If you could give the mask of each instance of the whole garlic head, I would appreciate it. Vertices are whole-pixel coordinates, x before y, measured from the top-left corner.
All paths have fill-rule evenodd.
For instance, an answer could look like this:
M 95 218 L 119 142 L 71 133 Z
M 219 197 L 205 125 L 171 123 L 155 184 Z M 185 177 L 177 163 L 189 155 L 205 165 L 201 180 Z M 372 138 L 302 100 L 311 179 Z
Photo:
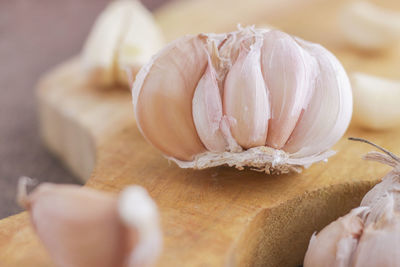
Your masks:
M 196 36 L 186 36 L 171 43 L 158 53 L 139 71 L 132 89 L 134 109 L 138 127 L 148 141 L 181 167 L 200 169 L 226 164 L 241 169 L 246 166 L 267 172 L 287 172 L 291 170 L 300 171 L 302 167 L 325 159 L 334 153 L 328 149 L 339 140 L 347 128 L 352 114 L 352 94 L 350 84 L 345 71 L 337 59 L 322 46 L 305 41 L 277 30 L 259 29 L 249 27 L 225 34 L 200 34 Z

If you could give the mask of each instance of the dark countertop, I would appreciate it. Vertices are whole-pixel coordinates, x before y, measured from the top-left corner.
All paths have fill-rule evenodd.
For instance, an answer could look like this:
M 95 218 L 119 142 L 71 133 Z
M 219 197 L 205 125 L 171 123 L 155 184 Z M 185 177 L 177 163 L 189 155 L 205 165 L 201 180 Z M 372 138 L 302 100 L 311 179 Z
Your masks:
M 34 178 L 41 182 L 47 181 L 58 183 L 80 183 L 77 179 L 54 157 L 46 150 L 41 142 L 38 131 L 34 93 L 36 82 L 42 73 L 79 52 L 88 33 L 96 17 L 110 0 L 71 0 L 65 1 L 43 0 L 5 0 L 0 2 L 0 147 L 0 219 L 21 211 L 15 202 L 16 186 L 19 177 L 23 175 Z M 166 1 L 160 0 L 142 0 L 144 4 L 151 10 Z

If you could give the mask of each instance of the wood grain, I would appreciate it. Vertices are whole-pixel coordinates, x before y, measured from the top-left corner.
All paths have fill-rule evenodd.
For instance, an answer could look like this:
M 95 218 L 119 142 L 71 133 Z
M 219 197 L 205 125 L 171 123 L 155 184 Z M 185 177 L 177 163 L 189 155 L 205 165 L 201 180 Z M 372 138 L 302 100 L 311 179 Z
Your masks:
M 121 88 L 96 88 L 81 75 L 78 58 L 60 66 L 45 76 L 39 84 L 38 91 L 42 133 L 48 147 L 82 178 L 90 177 L 87 186 L 107 191 L 117 192 L 130 183 L 145 186 L 160 207 L 165 242 L 164 250 L 158 266 L 216 266 L 227 265 L 250 266 L 293 266 L 301 263 L 311 233 L 358 204 L 361 198 L 390 168 L 377 164 L 361 161 L 361 155 L 371 150 L 368 146 L 346 140 L 349 135 L 366 138 L 400 154 L 400 129 L 386 132 L 370 132 L 351 126 L 345 136 L 334 148 L 339 152 L 326 163 L 315 164 L 300 174 L 269 176 L 249 170 L 241 171 L 226 167 L 221 167 L 200 171 L 180 169 L 168 161 L 144 140 L 136 127 L 132 110 L 130 92 Z M 304 12 L 295 16 L 293 8 L 279 6 L 276 1 L 270 1 L 273 12 L 282 12 L 280 17 L 275 14 L 276 20 L 282 19 L 280 27 L 311 40 L 322 42 L 335 53 L 344 64 L 348 71 L 362 71 L 394 77 L 400 68 L 400 47 L 378 54 L 360 53 L 345 45 L 333 23 L 335 15 L 343 1 L 304 1 Z M 27 216 L 23 213 L 0 221 L 0 266 L 51 266 L 50 260 L 31 230 Z M 207 22 L 202 26 L 195 23 L 201 14 L 206 15 L 207 10 L 213 11 L 215 1 L 205 0 L 184 2 L 165 7 L 156 14 L 159 21 L 170 38 L 187 31 L 186 25 L 181 29 L 171 18 L 181 15 L 196 32 L 201 27 L 213 27 L 214 31 L 222 30 L 233 24 L 233 20 L 210 15 L 211 22 Z M 249 24 L 252 20 L 251 14 L 246 14 Z M 227 13 L 233 12 L 228 5 Z M 182 10 L 191 11 L 182 14 Z

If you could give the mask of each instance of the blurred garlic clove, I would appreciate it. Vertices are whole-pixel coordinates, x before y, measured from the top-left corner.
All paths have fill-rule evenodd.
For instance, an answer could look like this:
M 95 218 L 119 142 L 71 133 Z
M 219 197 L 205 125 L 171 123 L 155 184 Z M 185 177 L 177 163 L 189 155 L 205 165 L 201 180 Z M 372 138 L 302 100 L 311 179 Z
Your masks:
M 342 32 L 349 43 L 359 48 L 369 50 L 383 49 L 394 44 L 400 40 L 400 13 L 381 7 L 366 1 L 355 1 L 346 4 L 340 15 L 339 20 Z
M 400 81 L 392 80 L 370 75 L 363 73 L 352 73 L 351 79 L 354 96 L 354 116 L 353 121 L 358 125 L 369 129 L 380 130 L 393 128 L 400 125 Z
M 214 152 L 223 152 L 227 146 L 227 144 L 221 131 L 220 126 L 223 114 L 222 113 L 222 102 L 215 70 L 212 65 L 210 56 L 208 58 L 208 65 L 204 74 L 197 85 L 192 102 L 193 108 L 192 110 L 194 123 L 198 134 L 202 142 L 207 149 L 208 150 Z
M 127 71 L 137 73 L 141 66 L 142 66 L 150 60 L 152 56 L 158 52 L 164 46 L 164 40 L 160 29 L 156 23 L 151 12 L 146 9 L 138 0 L 133 0 L 130 14 L 124 24 L 125 31 L 121 38 L 116 57 L 118 64 L 117 80 L 120 84 L 131 85 L 131 81 L 127 78 Z
M 204 46 L 204 40 L 200 37 L 185 37 L 170 44 L 156 55 L 151 62 L 141 69 L 137 76 L 136 81 L 132 89 L 135 113 L 137 123 L 141 131 L 148 141 L 167 155 L 182 160 L 192 160 L 195 155 L 204 152 L 205 148 L 197 134 L 192 115 L 192 101 L 195 89 L 207 66 L 207 56 Z
M 264 38 L 261 56 L 261 63 L 263 76 L 270 94 L 271 116 L 269 123 L 269 130 L 267 138 L 267 145 L 274 148 L 279 149 L 284 146 L 295 127 L 301 113 L 308 103 L 307 97 L 310 96 L 314 85 L 314 77 L 310 77 L 307 72 L 312 71 L 313 58 L 306 56 L 303 50 L 290 35 L 276 30 L 273 30 L 266 33 Z
M 320 45 L 310 43 L 300 39 L 297 39 L 300 45 L 310 54 L 316 59 L 319 67 L 315 84 L 315 88 L 312 96 L 310 102 L 299 120 L 296 127 L 283 150 L 294 153 L 293 157 L 303 157 L 312 155 L 330 148 L 339 140 L 346 130 L 350 122 L 352 113 L 352 92 L 349 80 L 344 69 L 338 60 L 328 51 Z
M 125 264 L 132 267 L 141 266 L 153 266 L 155 263 L 162 250 L 162 233 L 160 227 L 159 216 L 157 206 L 145 189 L 139 186 L 129 186 L 123 190 L 118 199 L 118 209 L 121 220 L 127 228 L 136 229 L 137 234 L 135 246 Z
M 98 17 L 84 45 L 82 53 L 82 63 L 85 71 L 92 75 L 95 80 L 101 84 L 108 85 L 113 84 L 115 80 L 114 76 L 117 68 L 116 55 L 120 40 L 122 37 L 125 26 L 126 27 L 125 23 L 130 13 L 130 8 L 133 1 L 123 0 L 118 0 L 116 1 L 112 1 Z
M 118 205 L 118 200 L 115 196 L 85 187 L 74 185 L 41 184 L 31 194 L 26 195 L 23 188 L 26 178 L 21 178 L 19 200 L 29 212 L 34 229 L 48 251 L 56 266 L 89 267 L 93 266 L 104 267 L 133 266 L 128 263 L 130 257 L 139 254 L 136 250 L 143 246 L 143 222 L 139 225 L 122 221 L 120 217 L 124 218 L 135 216 L 148 224 L 146 232 L 153 232 L 157 239 L 161 240 L 161 234 L 158 223 L 154 218 L 158 218 L 156 206 L 150 197 L 144 198 L 142 193 L 133 192 L 129 188 L 122 193 L 124 199 Z M 144 255 L 152 258 L 142 258 L 144 263 L 154 261 L 157 257 L 160 250 L 160 243 L 154 243 L 154 253 L 148 253 Z M 149 223 L 149 210 L 145 214 L 139 207 L 144 207 L 151 209 L 153 222 Z M 131 208 L 119 211 L 117 206 L 128 206 L 127 198 L 136 202 L 130 202 Z M 146 252 L 151 249 L 147 247 Z
M 243 43 L 237 59 L 228 73 L 225 82 L 223 107 L 225 113 L 231 120 L 230 126 L 233 136 L 239 145 L 246 149 L 252 147 L 265 145 L 268 126 L 268 120 L 270 116 L 269 104 L 267 96 L 267 89 L 261 72 L 260 59 L 260 50 L 262 43 L 262 39 L 258 39 L 251 45 L 249 49 L 245 48 Z
M 303 267 L 322 267 L 326 266 L 339 267 L 349 267 L 352 259 L 352 253 L 356 250 L 357 244 L 363 230 L 363 223 L 359 215 L 366 211 L 367 208 L 362 207 L 354 209 L 348 214 L 331 223 L 322 230 L 316 235 L 314 234 L 311 238 L 305 257 Z
M 101 85 L 110 86 L 119 83 L 125 85 L 129 84 L 128 78 L 126 74 L 126 69 L 135 72 L 157 52 L 162 46 L 164 42 L 161 32 L 154 20 L 151 13 L 137 0 L 117 0 L 111 2 L 96 20 L 94 25 L 85 43 L 82 53 L 82 64 L 85 71 L 95 82 Z

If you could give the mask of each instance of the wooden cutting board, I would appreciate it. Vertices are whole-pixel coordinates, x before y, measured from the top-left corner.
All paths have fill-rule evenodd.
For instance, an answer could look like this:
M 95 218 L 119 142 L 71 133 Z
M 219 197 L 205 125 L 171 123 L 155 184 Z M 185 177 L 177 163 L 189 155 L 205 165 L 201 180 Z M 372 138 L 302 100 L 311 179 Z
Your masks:
M 377 164 L 361 161 L 361 156 L 372 148 L 362 144 L 347 141 L 345 137 L 354 136 L 366 138 L 400 154 L 400 129 L 384 132 L 365 131 L 354 126 L 350 127 L 344 138 L 333 148 L 339 152 L 326 163 L 315 164 L 300 174 L 270 176 L 249 170 L 239 171 L 233 168 L 221 167 L 200 171 L 180 169 L 168 161 L 142 138 L 135 124 L 129 90 L 122 88 L 99 88 L 89 83 L 80 71 L 79 59 L 75 58 L 63 64 L 46 74 L 38 85 L 38 103 L 43 139 L 48 148 L 56 155 L 78 176 L 88 181 L 86 186 L 118 193 L 125 185 L 136 184 L 144 186 L 159 205 L 164 235 L 164 250 L 158 266 L 294 266 L 301 264 L 311 233 L 357 205 L 362 197 L 390 168 Z M 335 18 L 341 5 L 348 1 L 308 0 L 297 1 L 263 0 L 233 1 L 229 0 L 192 0 L 173 3 L 157 11 L 155 15 L 169 41 L 185 33 L 231 31 L 239 21 L 243 24 L 271 24 L 301 37 L 324 44 L 338 56 L 348 71 L 361 71 L 400 79 L 400 47 L 377 54 L 362 53 L 346 46 L 335 25 Z M 33 232 L 25 212 L 0 221 L 0 266 L 52 266 L 51 260 Z M 380 4 L 400 10 L 400 1 L 388 0 Z

